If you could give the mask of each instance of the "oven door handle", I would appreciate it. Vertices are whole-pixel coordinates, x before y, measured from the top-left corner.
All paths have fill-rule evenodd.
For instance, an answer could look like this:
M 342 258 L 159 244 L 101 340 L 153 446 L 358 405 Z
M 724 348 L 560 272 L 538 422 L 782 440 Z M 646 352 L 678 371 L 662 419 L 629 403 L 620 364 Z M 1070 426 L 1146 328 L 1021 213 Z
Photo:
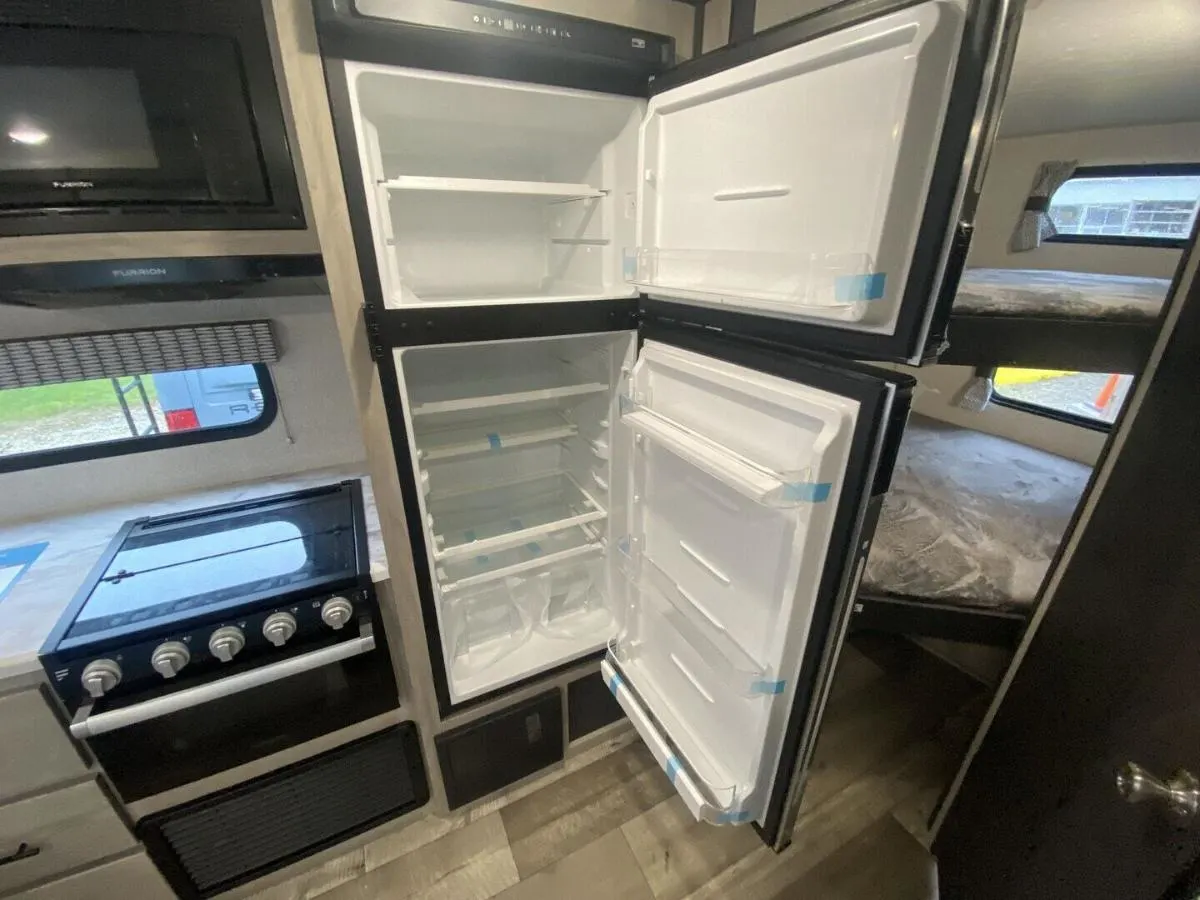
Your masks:
M 264 685 L 368 652 L 375 648 L 375 639 L 370 633 L 354 639 L 246 672 L 107 712 L 91 714 L 91 703 L 82 707 L 69 727 L 71 735 L 78 739 L 84 739 L 141 723 Z

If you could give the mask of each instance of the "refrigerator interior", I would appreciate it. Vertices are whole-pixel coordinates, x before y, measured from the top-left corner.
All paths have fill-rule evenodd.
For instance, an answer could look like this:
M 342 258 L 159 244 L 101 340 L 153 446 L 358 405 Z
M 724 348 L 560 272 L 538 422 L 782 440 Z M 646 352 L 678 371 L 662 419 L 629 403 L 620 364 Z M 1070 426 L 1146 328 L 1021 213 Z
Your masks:
M 497 302 L 529 302 L 629 296 L 635 292 L 623 276 L 623 251 L 634 243 L 638 130 L 646 102 L 633 98 L 410 69 L 350 62 L 346 64 L 359 150 L 386 304 L 393 308 Z
M 409 348 L 395 351 L 423 520 L 451 698 L 457 703 L 603 648 L 617 627 L 604 567 L 605 549 L 612 543 L 613 497 L 621 498 L 628 467 L 613 459 L 611 435 L 622 369 L 631 364 L 636 336 L 632 332 L 547 339 Z

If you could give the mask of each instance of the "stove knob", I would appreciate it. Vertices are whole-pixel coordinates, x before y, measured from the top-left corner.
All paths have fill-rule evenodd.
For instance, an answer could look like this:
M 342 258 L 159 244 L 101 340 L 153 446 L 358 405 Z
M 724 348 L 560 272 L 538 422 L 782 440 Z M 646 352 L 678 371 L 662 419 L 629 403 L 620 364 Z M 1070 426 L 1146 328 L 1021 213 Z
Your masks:
M 297 624 L 293 615 L 287 612 L 275 612 L 268 616 L 262 625 L 262 631 L 265 638 L 276 647 L 281 647 L 296 633 Z
M 350 601 L 343 597 L 335 596 L 324 603 L 321 609 L 321 617 L 323 622 L 335 630 L 339 630 L 349 622 L 353 615 L 353 607 Z
M 241 629 L 235 626 L 224 626 L 214 631 L 209 640 L 209 649 L 213 656 L 223 662 L 229 662 L 245 647 L 245 636 Z
M 113 660 L 104 658 L 92 661 L 84 669 L 81 676 L 81 682 L 84 688 L 91 698 L 96 699 L 100 698 L 119 684 L 122 678 L 122 671 L 119 665 Z
M 159 645 L 152 653 L 150 660 L 153 669 L 166 679 L 174 678 L 190 661 L 190 653 L 186 645 L 177 641 L 170 641 Z

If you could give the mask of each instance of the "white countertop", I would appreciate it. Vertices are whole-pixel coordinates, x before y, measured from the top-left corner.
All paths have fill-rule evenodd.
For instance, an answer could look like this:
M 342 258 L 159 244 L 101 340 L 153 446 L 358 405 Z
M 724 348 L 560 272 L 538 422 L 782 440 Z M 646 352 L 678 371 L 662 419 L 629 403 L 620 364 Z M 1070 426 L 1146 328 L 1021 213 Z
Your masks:
M 313 471 L 173 496 L 168 498 L 124 504 L 73 515 L 0 526 L 0 550 L 48 541 L 48 546 L 0 602 L 0 679 L 21 675 L 38 669 L 37 655 L 45 639 L 121 526 L 130 519 L 261 497 L 357 477 L 362 478 L 372 577 L 376 583 L 388 579 L 387 563 L 370 481 L 358 468 L 338 468 Z

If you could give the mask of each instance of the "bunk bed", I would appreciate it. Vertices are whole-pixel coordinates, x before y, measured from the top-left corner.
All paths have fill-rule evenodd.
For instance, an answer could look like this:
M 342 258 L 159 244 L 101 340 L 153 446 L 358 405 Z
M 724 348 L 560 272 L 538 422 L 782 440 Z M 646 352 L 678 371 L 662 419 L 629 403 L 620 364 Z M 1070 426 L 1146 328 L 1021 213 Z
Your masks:
M 948 347 L 940 358 L 940 363 L 981 367 L 1011 366 L 1136 374 L 1143 367 L 1158 332 L 1158 316 L 1171 287 L 1168 279 L 1045 270 L 968 268 L 960 280 L 949 324 Z
M 853 628 L 888 631 L 1004 646 L 1015 644 L 1035 603 L 1051 561 L 1074 514 L 1092 471 L 1088 466 L 1014 441 L 914 415 L 906 432 L 855 603 Z

